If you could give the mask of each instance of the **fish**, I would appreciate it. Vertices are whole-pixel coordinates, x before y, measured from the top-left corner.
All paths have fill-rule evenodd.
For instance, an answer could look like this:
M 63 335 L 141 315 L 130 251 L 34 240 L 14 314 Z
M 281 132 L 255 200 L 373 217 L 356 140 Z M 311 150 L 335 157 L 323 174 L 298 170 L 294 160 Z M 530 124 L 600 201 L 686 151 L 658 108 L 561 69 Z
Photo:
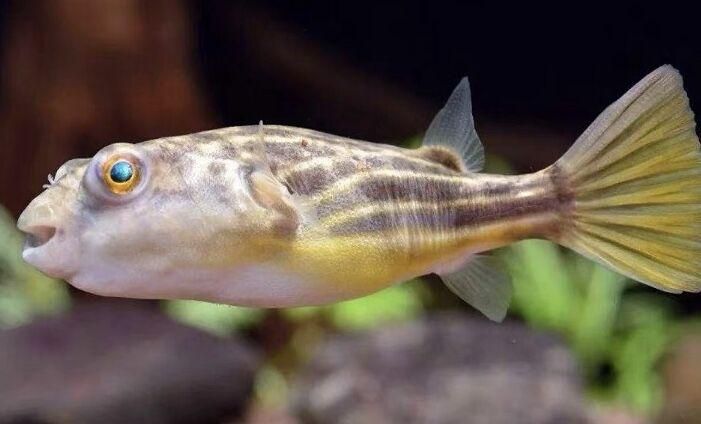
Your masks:
M 521 175 L 483 174 L 484 150 L 474 126 L 470 84 L 464 77 L 427 129 L 421 147 L 410 149 L 346 138 L 302 128 L 262 124 L 226 128 L 129 144 L 120 142 L 106 146 L 93 157 L 69 160 L 49 180 L 49 184 L 22 212 L 16 226 L 27 235 L 22 258 L 45 274 L 64 279 L 81 290 L 104 296 L 157 299 L 192 299 L 224 304 L 266 308 L 320 305 L 361 297 L 418 276 L 437 274 L 451 291 L 494 322 L 505 318 L 512 291 L 510 279 L 491 250 L 525 239 L 539 238 L 555 242 L 634 280 L 670 293 L 701 291 L 701 159 L 694 118 L 680 73 L 668 64 L 654 70 L 599 115 L 557 162 L 540 171 Z

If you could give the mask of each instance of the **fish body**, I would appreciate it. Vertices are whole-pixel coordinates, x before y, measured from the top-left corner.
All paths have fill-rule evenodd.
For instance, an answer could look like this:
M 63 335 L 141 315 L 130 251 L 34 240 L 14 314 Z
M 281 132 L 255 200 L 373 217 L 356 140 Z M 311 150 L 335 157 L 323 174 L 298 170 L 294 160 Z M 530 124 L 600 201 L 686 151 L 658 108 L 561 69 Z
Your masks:
M 701 270 L 693 261 L 699 252 L 700 158 L 693 118 L 677 71 L 664 66 L 647 77 L 600 116 L 561 160 L 540 172 L 516 176 L 480 174 L 484 154 L 473 124 L 467 79 L 460 84 L 427 132 L 423 148 L 409 149 L 355 140 L 300 128 L 271 125 L 233 127 L 133 144 L 120 143 L 107 146 L 91 159 L 71 160 L 59 169 L 52 184 L 30 204 L 18 221 L 18 227 L 29 235 L 23 258 L 48 274 L 67 279 L 77 287 L 102 295 L 144 298 L 195 299 L 246 306 L 279 307 L 323 304 L 361 296 L 416 276 L 437 272 L 454 292 L 493 319 L 503 319 L 511 292 L 507 277 L 481 253 L 525 238 L 543 238 L 558 242 L 634 278 L 669 291 L 699 291 Z M 669 212 L 668 227 L 658 225 L 659 212 Z

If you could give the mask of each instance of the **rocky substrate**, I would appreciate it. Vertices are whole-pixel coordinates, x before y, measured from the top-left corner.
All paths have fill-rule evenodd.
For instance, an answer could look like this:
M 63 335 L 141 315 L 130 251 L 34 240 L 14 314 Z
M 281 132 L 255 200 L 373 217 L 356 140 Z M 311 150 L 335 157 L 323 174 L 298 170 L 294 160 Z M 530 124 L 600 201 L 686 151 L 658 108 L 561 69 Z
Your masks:
M 98 300 L 79 303 L 66 315 L 44 319 L 17 329 L 0 332 L 0 423 L 194 423 L 221 422 L 223 417 L 239 414 L 248 401 L 257 364 L 257 354 L 241 340 L 216 338 L 172 321 L 151 305 L 138 302 Z
M 578 369 L 575 361 L 564 345 L 552 337 L 512 322 L 498 324 L 457 313 L 446 313 L 415 322 L 380 329 L 372 332 L 336 337 L 324 345 L 302 373 L 295 387 L 293 410 L 302 421 L 309 423 L 469 423 L 473 424 L 526 423 L 548 424 L 589 422 Z

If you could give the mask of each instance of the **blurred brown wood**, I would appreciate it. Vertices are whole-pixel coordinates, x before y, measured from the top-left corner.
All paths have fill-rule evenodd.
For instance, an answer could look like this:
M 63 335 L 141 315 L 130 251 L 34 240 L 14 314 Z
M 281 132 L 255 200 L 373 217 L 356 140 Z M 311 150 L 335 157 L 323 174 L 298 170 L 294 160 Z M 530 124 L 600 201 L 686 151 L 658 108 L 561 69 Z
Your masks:
M 183 2 L 176 0 L 157 0 L 145 2 L 137 0 L 52 0 L 26 2 L 18 0 L 8 5 L 3 51 L 0 109 L 0 202 L 16 215 L 40 191 L 48 173 L 53 172 L 65 161 L 74 157 L 91 156 L 101 147 L 116 141 L 131 142 L 168 135 L 191 132 L 213 126 L 213 118 L 196 83 L 196 76 L 190 61 L 192 36 L 189 16 Z
M 701 372 L 699 364 L 701 360 L 701 329 L 690 325 L 667 356 L 663 368 L 665 400 L 661 413 L 655 422 L 662 424 L 673 424 L 696 423 L 701 422 Z

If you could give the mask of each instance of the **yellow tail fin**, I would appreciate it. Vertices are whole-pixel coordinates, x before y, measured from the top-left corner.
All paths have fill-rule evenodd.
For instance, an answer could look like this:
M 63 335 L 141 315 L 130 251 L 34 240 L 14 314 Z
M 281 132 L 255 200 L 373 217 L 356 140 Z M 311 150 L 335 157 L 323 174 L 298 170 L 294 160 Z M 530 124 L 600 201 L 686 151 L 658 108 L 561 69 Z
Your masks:
M 636 280 L 668 292 L 701 291 L 701 157 L 694 119 L 679 72 L 667 65 L 653 71 L 601 114 L 580 137 L 567 153 L 554 165 L 563 176 L 562 189 L 574 196 L 561 232 L 555 241 Z

